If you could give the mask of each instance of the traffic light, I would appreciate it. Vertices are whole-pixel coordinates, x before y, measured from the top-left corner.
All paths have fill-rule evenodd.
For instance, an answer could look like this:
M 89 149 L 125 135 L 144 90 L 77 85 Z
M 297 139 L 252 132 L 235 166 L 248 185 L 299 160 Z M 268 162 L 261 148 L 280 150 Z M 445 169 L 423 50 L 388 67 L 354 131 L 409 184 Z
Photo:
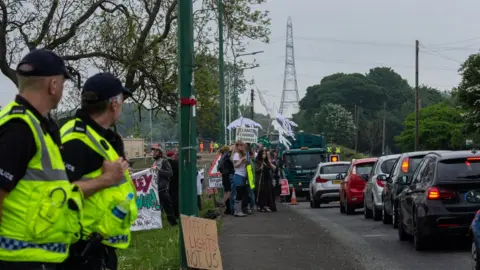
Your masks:
M 333 154 L 329 156 L 330 160 L 330 162 L 335 162 L 339 161 L 339 155 L 335 154 Z

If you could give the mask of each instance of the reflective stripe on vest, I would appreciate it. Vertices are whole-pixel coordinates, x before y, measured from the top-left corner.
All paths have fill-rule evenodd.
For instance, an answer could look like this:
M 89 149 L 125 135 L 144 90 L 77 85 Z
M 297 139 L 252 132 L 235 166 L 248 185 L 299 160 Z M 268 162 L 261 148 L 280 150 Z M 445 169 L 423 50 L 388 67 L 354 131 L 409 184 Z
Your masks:
M 3 249 L 12 251 L 30 248 L 37 248 L 52 252 L 61 253 L 66 253 L 68 248 L 68 244 L 62 243 L 50 243 L 38 244 L 14 239 L 5 237 L 4 236 L 0 236 L 0 249 Z

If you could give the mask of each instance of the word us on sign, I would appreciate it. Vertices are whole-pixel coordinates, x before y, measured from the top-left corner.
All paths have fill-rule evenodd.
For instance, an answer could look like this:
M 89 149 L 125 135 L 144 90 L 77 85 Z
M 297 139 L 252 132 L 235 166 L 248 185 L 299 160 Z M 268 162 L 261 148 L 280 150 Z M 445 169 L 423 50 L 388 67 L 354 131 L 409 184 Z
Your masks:
M 188 266 L 195 269 L 218 269 L 223 270 L 222 261 L 218 243 L 217 225 L 215 220 L 212 220 L 189 216 L 181 215 L 181 219 L 184 243 L 187 261 Z
M 254 128 L 238 127 L 240 128 L 236 128 L 236 140 L 240 140 L 246 143 L 250 143 L 253 144 L 257 143 L 258 139 L 258 128 Z

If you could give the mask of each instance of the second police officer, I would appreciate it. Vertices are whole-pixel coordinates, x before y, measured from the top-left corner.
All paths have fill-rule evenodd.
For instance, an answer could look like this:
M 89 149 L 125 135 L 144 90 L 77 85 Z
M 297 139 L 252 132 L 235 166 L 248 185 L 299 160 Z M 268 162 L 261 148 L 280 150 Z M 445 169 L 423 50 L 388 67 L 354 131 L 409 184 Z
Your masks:
M 121 137 L 109 128 L 116 124 L 121 113 L 124 99 L 130 96 L 131 92 L 126 89 L 118 78 L 108 73 L 99 73 L 89 78 L 84 84 L 81 95 L 81 109 L 77 111 L 75 119 L 68 121 L 61 129 L 63 148 L 63 156 L 70 181 L 79 185 L 85 195 L 85 206 L 82 221 L 84 239 L 73 246 L 69 258 L 64 264 L 64 269 L 117 269 L 117 260 L 115 249 L 124 249 L 129 246 L 131 239 L 130 227 L 136 219 L 138 212 L 136 204 L 136 190 L 128 171 L 128 162 L 126 161 Z M 113 162 L 122 168 L 121 173 L 104 175 L 105 165 L 109 162 Z

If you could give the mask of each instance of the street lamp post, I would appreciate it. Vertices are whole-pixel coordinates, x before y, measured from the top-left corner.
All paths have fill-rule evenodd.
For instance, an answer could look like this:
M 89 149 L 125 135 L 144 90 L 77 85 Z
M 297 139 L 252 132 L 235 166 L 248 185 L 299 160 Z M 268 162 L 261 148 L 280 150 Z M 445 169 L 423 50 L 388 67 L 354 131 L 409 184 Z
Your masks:
M 234 57 L 234 96 L 233 94 L 234 101 L 233 99 L 234 107 L 233 105 L 234 111 L 233 113 L 234 117 L 232 118 L 237 119 L 238 117 L 238 86 L 237 88 L 238 75 L 239 69 L 238 69 L 236 61 L 237 57 L 239 57 L 253 55 L 259 54 L 265 52 L 263 51 L 256 51 L 251 53 L 235 54 Z M 252 68 L 245 68 L 243 69 L 240 70 L 250 69 Z M 257 65 L 253 67 L 254 68 L 260 66 L 258 65 Z

